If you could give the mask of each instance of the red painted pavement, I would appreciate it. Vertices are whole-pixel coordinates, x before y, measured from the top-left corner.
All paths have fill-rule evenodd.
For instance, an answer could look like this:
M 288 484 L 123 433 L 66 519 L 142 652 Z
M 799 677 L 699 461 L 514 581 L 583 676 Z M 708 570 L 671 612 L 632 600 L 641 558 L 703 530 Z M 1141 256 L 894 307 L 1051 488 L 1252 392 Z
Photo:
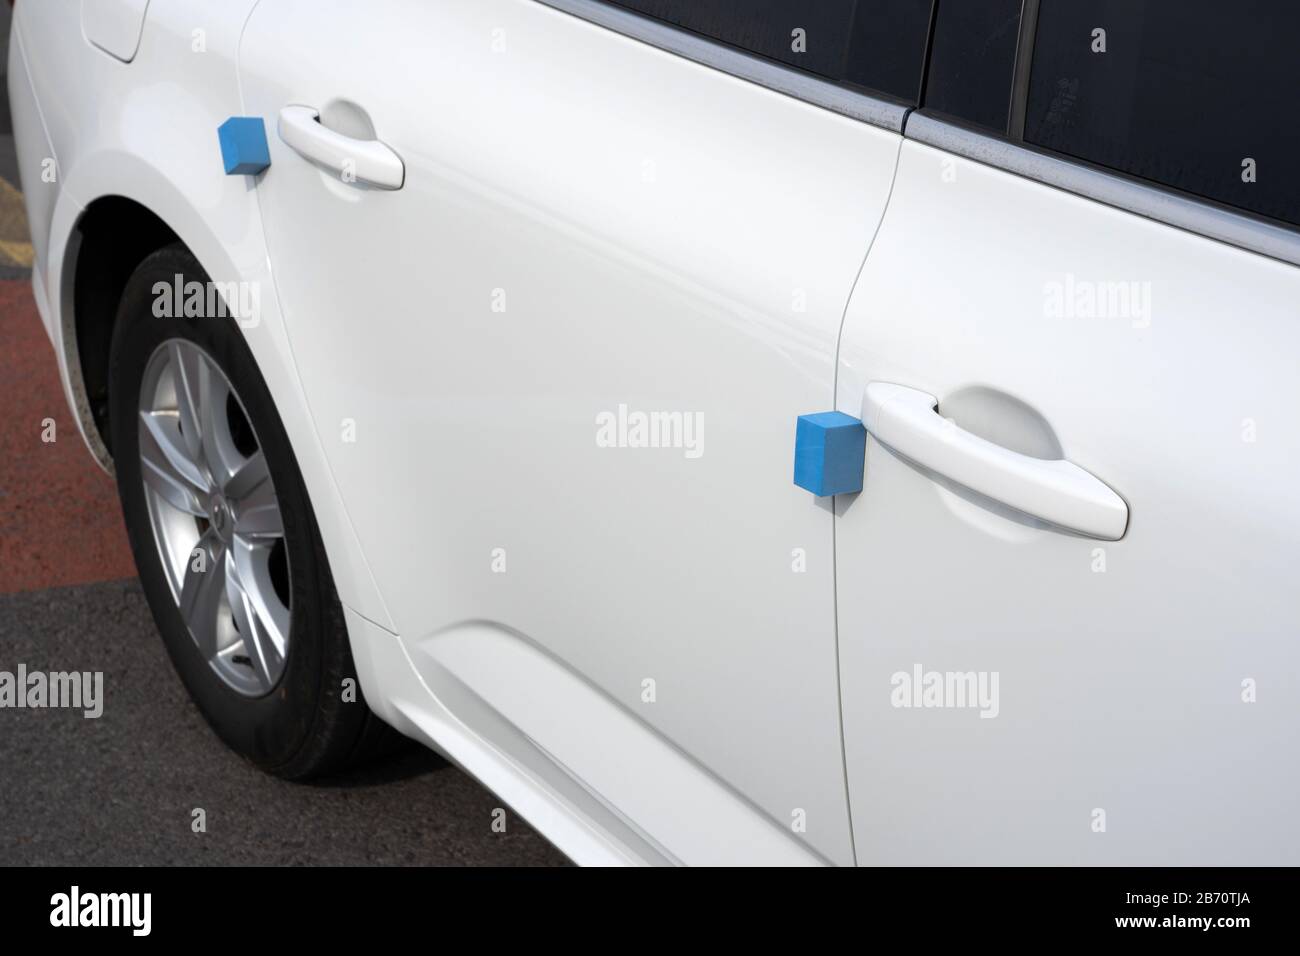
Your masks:
M 136 573 L 126 541 L 114 484 L 95 464 L 82 441 L 60 385 L 54 353 L 33 302 L 30 280 L 0 280 L 0 594 L 131 577 Z M 42 441 L 43 420 L 54 419 L 56 440 L 49 443 Z

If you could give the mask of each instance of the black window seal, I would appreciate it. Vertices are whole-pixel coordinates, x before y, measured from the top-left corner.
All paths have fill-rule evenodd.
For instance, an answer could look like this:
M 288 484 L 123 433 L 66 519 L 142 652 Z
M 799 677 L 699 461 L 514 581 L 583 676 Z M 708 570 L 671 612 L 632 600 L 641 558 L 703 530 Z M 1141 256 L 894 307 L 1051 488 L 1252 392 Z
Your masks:
M 1022 0 L 1021 16 L 1008 117 L 1008 133 L 1010 140 L 1018 142 L 1023 141 L 1025 119 L 1028 105 L 1028 94 L 1038 19 L 1039 0 Z

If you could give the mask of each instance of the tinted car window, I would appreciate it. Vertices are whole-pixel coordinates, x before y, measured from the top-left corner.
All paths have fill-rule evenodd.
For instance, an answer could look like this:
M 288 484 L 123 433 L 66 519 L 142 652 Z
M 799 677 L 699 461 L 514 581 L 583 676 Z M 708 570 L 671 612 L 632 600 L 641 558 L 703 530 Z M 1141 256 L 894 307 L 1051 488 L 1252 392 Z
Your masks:
M 1007 132 L 1019 33 L 1022 0 L 938 0 L 929 66 L 923 104 L 926 110 L 1000 133 Z
M 844 79 L 850 83 L 891 95 L 913 105 L 918 103 L 933 4 L 931 0 L 859 0 L 856 8 Z
M 932 0 L 688 0 L 610 0 L 616 5 L 799 69 L 834 82 L 856 85 L 915 104 L 924 60 Z
M 1270 217 L 1300 225 L 1300 178 L 1296 174 L 1300 137 L 1293 98 L 1300 78 L 1300 5 L 1269 0 L 1041 0 L 1025 122 L 1026 142 Z

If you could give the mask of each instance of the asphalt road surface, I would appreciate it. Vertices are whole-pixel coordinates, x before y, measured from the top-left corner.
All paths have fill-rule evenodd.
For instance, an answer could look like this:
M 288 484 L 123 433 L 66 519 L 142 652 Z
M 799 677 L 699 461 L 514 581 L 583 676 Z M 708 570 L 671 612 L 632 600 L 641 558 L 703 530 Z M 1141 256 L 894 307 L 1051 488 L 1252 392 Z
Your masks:
M 0 709 L 0 864 L 128 865 L 149 864 L 221 865 L 344 864 L 555 865 L 564 858 L 508 810 L 505 833 L 492 832 L 492 814 L 501 803 L 458 770 L 421 747 L 365 771 L 314 785 L 287 783 L 265 775 L 223 746 L 194 708 L 165 656 L 137 581 L 126 580 L 0 596 L 0 670 L 66 670 L 104 672 L 103 715 L 93 720 L 72 709 Z M 194 832 L 195 810 L 202 809 L 206 832 Z
M 285 783 L 262 773 L 224 747 L 200 716 L 174 673 L 152 622 L 127 548 L 114 488 L 85 452 L 59 386 L 54 356 L 32 301 L 29 273 L 31 258 L 13 158 L 7 94 L 0 73 L 0 404 L 0 671 L 103 671 L 103 716 L 90 720 L 77 710 L 0 708 L 0 865 L 299 864 L 561 865 L 567 860 L 507 808 L 505 832 L 495 832 L 492 818 L 501 801 L 423 747 L 348 776 L 309 785 Z M 7 49 L 9 9 L 0 2 L 0 51 Z M 48 418 L 54 422 L 53 441 L 45 441 Z

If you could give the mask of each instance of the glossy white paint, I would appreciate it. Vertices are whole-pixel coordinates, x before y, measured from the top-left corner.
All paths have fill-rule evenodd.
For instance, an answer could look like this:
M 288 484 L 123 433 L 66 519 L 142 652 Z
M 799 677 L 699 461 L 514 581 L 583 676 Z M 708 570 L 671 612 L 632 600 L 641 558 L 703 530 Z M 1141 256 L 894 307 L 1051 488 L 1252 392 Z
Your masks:
M 136 56 L 150 0 L 81 0 L 81 20 L 82 30 L 87 40 L 103 51 L 124 62 L 129 62 Z
M 833 615 L 831 511 L 791 485 L 794 419 L 829 405 L 838 323 L 888 193 L 899 137 L 694 64 L 528 0 L 433 3 L 399 0 L 372 3 L 360 33 L 349 3 L 282 0 L 260 5 L 247 26 L 241 59 L 247 112 L 268 117 L 299 104 L 367 126 L 406 163 L 401 192 L 359 189 L 307 162 L 277 139 L 259 197 L 296 358 L 328 453 L 394 622 L 426 679 L 442 666 L 443 635 L 480 624 L 496 637 L 454 646 L 482 654 L 480 668 L 512 666 L 520 688 L 548 686 L 561 664 L 606 706 L 621 735 L 567 756 L 566 769 L 665 847 L 694 847 L 687 860 L 741 852 L 726 826 L 701 834 L 692 819 L 719 786 L 757 808 L 776 837 L 832 862 L 852 862 L 840 744 Z M 621 408 L 703 421 L 700 448 L 599 447 L 597 422 Z M 636 760 L 671 745 L 708 773 L 660 779 Z M 574 729 L 588 727 L 575 698 L 543 698 Z M 619 778 L 655 799 L 603 787 L 613 759 Z M 282 56 L 285 31 L 294 31 L 297 57 Z
M 899 383 L 939 397 L 939 413 L 984 439 L 1038 458 L 1067 458 L 1119 492 L 1132 513 L 1125 537 L 1107 544 L 1027 520 L 911 464 L 870 438 L 863 493 L 838 499 L 837 570 L 845 728 L 856 841 L 860 863 L 1295 864 L 1300 828 L 1290 808 L 1300 797 L 1300 765 L 1289 757 L 1300 734 L 1300 662 L 1293 563 L 1300 532 L 1300 498 L 1294 491 L 1300 436 L 1288 420 L 1300 397 L 1293 359 L 1300 350 L 1300 273 L 1295 268 L 908 141 L 903 148 L 891 203 L 847 313 L 837 407 L 856 414 L 870 381 Z M 998 673 L 998 716 L 982 719 L 978 709 L 898 708 L 891 696 L 919 664 L 925 671 Z M 1246 680 L 1257 681 L 1257 703 L 1242 701 Z M 1106 833 L 1093 832 L 1094 810 L 1105 810 Z
M 969 432 L 937 413 L 938 399 L 912 387 L 874 381 L 865 388 L 861 417 L 864 426 L 878 442 L 914 463 L 962 486 L 1023 514 L 1080 534 L 1105 540 L 1119 540 L 1127 526 L 1128 510 L 1123 500 L 1099 480 L 1062 458 L 1041 458 L 1019 453 Z
M 367 701 L 383 719 L 402 732 L 430 745 L 485 785 L 521 814 L 559 849 L 583 865 L 665 865 L 673 862 L 636 829 L 534 746 L 521 732 L 499 719 L 481 732 L 470 729 L 464 719 L 465 711 L 477 705 L 472 691 L 445 687 L 436 697 L 414 668 L 400 638 L 345 608 L 358 676 Z

